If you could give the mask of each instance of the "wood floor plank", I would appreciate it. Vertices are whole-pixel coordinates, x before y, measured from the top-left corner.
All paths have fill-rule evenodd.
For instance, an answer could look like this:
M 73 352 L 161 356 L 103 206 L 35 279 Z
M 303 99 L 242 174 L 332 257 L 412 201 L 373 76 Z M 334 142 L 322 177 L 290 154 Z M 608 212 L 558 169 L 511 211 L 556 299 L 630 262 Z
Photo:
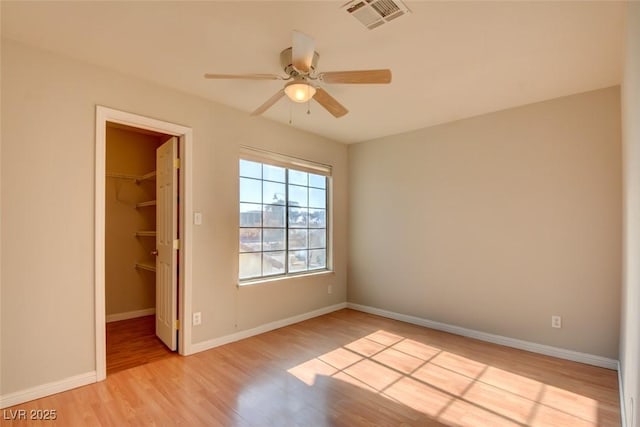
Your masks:
M 112 372 L 105 381 L 16 406 L 7 410 L 56 409 L 59 418 L 47 425 L 74 426 L 168 425 L 261 427 L 266 426 L 492 426 L 620 426 L 617 374 L 613 371 L 500 346 L 346 309 L 187 357 L 160 357 L 138 366 Z M 44 425 L 43 422 L 3 419 L 2 425 Z

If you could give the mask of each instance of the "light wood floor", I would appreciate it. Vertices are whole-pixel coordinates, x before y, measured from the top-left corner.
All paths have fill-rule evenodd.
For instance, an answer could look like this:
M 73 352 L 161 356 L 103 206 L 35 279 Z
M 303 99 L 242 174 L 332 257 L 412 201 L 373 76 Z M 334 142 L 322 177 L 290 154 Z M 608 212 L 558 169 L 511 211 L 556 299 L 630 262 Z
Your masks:
M 176 356 L 176 353 L 170 351 L 155 335 L 155 316 L 151 315 L 132 319 L 106 323 L 106 351 L 107 375 L 168 357 Z
M 191 356 L 167 358 L 110 375 L 106 381 L 17 406 L 11 409 L 57 409 L 59 425 L 108 425 L 306 426 L 564 426 L 620 426 L 617 374 L 613 371 L 503 347 L 349 310 L 337 312 Z

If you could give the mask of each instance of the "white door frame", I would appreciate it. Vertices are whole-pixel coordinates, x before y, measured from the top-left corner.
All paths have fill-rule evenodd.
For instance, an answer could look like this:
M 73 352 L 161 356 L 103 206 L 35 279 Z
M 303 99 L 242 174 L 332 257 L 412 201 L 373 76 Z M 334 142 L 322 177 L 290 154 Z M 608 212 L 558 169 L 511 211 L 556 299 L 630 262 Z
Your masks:
M 154 131 L 178 137 L 180 142 L 180 213 L 180 228 L 179 283 L 179 315 L 180 325 L 178 346 L 180 355 L 187 355 L 191 353 L 191 322 L 186 320 L 191 318 L 192 272 L 191 258 L 192 250 L 192 224 L 189 220 L 192 216 L 192 177 L 191 173 L 192 151 L 192 129 L 187 127 L 109 108 L 96 105 L 96 121 L 95 190 L 95 314 L 96 381 L 103 381 L 106 377 L 105 259 L 105 214 L 106 128 L 107 122 L 111 122 Z

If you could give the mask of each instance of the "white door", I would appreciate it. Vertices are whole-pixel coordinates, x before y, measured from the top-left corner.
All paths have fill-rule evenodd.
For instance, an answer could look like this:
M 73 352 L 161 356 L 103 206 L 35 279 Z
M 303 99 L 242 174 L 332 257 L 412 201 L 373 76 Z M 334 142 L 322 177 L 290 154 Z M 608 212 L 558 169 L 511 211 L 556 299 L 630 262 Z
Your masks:
M 156 182 L 156 228 L 157 232 L 156 239 L 157 256 L 156 261 L 156 335 L 174 352 L 177 348 L 177 257 L 178 253 L 177 200 L 177 165 L 178 141 L 175 136 L 156 150 L 156 167 L 157 171 Z

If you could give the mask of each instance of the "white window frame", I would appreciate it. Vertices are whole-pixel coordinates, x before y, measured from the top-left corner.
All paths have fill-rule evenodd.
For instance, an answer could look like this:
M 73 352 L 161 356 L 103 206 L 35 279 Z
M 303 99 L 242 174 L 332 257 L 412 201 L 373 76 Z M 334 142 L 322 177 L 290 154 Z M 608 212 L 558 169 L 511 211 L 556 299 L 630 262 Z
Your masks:
M 319 175 L 326 176 L 326 212 L 325 216 L 326 224 L 326 268 L 272 275 L 255 277 L 244 279 L 239 279 L 239 256 L 237 260 L 237 276 L 238 286 L 242 286 L 289 279 L 291 278 L 329 273 L 333 272 L 333 235 L 332 231 L 333 213 L 333 193 L 332 166 L 316 162 L 246 146 L 240 146 L 239 160 L 246 160 Z M 239 179 L 240 175 L 238 170 L 237 176 L 238 189 L 237 193 L 239 198 Z M 288 224 L 286 224 L 286 239 L 288 239 Z M 240 230 L 239 215 L 237 230 Z M 239 239 L 237 253 L 240 254 Z M 237 210 L 241 204 L 238 198 Z M 289 262 L 287 257 L 284 262 Z M 288 258 L 288 249 L 286 253 Z

